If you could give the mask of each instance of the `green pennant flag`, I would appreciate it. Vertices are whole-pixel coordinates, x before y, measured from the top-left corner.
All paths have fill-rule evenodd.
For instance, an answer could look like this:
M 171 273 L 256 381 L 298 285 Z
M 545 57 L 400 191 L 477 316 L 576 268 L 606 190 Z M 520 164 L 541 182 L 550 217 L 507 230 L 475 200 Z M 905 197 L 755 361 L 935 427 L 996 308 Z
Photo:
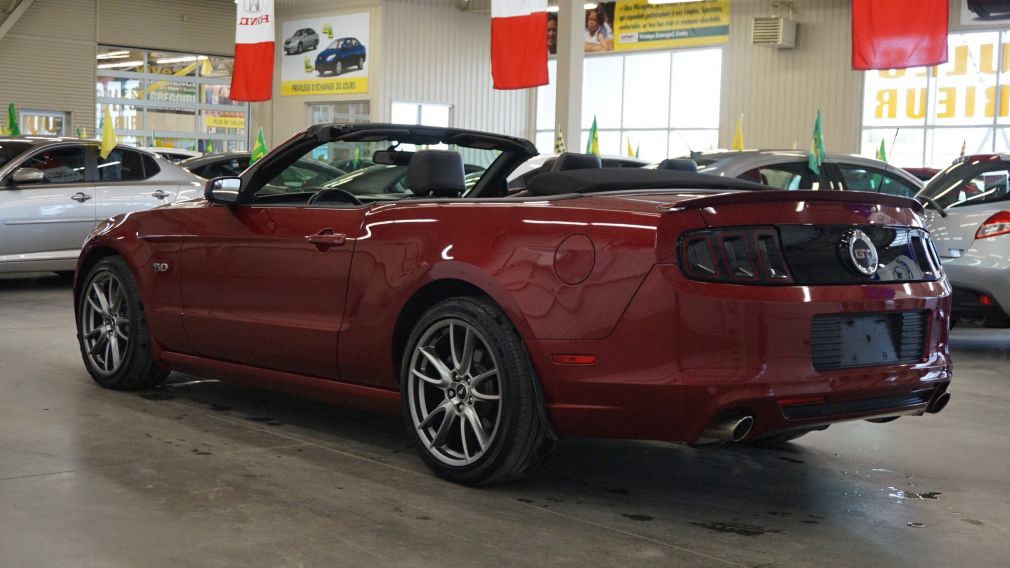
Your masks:
M 598 156 L 600 155 L 597 122 L 595 115 L 589 134 L 589 138 L 587 142 L 586 153 L 587 154 Z
M 352 170 L 356 170 L 360 168 L 361 158 L 361 149 L 360 144 L 355 144 L 353 153 L 352 162 Z
M 257 137 L 251 152 L 250 161 L 250 165 L 254 164 L 255 162 L 264 157 L 267 153 L 267 148 L 264 137 L 262 127 L 260 127 L 258 131 Z
M 812 136 L 810 150 L 808 157 L 808 166 L 813 173 L 820 175 L 820 166 L 825 159 L 826 155 L 822 129 L 821 122 L 821 113 L 818 109 Z
M 885 141 L 882 139 L 879 147 L 876 154 L 876 159 L 883 162 L 887 162 L 885 146 Z
M 634 157 L 637 159 L 641 158 L 640 157 L 640 143 L 636 145 L 636 147 Z
M 7 127 L 8 135 L 13 136 L 21 136 L 21 132 L 19 127 L 16 109 L 14 103 L 10 102 L 8 109 L 8 125 Z
M 205 145 L 205 149 L 204 152 L 206 154 L 211 154 L 215 152 L 214 147 L 213 140 L 208 139 Z

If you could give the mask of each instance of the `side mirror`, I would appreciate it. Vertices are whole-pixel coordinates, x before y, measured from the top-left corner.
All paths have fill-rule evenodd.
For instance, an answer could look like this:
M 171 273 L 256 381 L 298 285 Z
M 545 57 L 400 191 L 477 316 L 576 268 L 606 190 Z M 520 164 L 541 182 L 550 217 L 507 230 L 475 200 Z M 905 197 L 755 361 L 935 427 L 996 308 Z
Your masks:
M 207 200 L 212 203 L 230 205 L 238 202 L 240 197 L 241 182 L 241 178 L 235 177 L 220 177 L 209 180 L 206 185 L 204 195 Z
M 29 167 L 23 167 L 16 170 L 11 177 L 11 181 L 16 184 L 23 184 L 44 182 L 45 178 L 45 175 L 43 171 Z

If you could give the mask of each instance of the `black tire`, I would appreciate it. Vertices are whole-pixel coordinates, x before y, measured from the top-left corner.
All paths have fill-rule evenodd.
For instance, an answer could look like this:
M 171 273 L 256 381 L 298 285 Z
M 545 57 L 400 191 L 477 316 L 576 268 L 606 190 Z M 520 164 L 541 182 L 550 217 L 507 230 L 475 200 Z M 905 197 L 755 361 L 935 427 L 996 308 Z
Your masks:
M 358 70 L 362 70 L 363 68 L 364 59 L 363 57 L 359 57 L 356 62 L 356 66 Z
M 304 52 L 305 51 L 304 46 L 301 42 L 299 42 L 296 48 L 296 53 L 299 54 Z
M 159 366 L 154 357 L 138 286 L 126 263 L 121 257 L 113 256 L 99 261 L 89 272 L 81 289 L 76 310 L 78 320 L 78 339 L 85 366 L 94 380 L 103 387 L 116 390 L 130 390 L 151 388 L 164 381 L 170 371 Z M 108 291 L 104 303 L 97 298 L 104 289 Z M 111 351 L 111 343 L 117 344 L 118 359 Z M 104 347 L 101 343 L 103 332 L 106 337 Z
M 400 373 L 403 414 L 408 432 L 423 460 L 435 474 L 447 480 L 466 485 L 480 485 L 511 480 L 525 476 L 541 464 L 553 446 L 553 441 L 543 421 L 532 368 L 522 341 L 508 319 L 492 301 L 476 297 L 459 297 L 446 300 L 427 310 L 417 322 L 407 342 Z M 454 366 L 450 380 L 419 351 L 422 346 L 435 354 L 446 353 Z M 414 371 L 434 374 L 448 386 L 436 385 L 416 377 Z M 451 343 L 462 328 L 462 340 L 456 340 L 462 362 L 456 364 L 456 352 L 446 345 L 446 336 Z M 439 432 L 453 430 L 443 438 L 444 442 L 435 447 Z M 476 427 L 481 427 L 487 437 L 482 442 L 476 434 Z M 437 423 L 433 419 L 440 407 L 446 407 Z M 471 337 L 473 342 L 468 361 L 466 343 Z M 497 396 L 497 402 L 485 400 L 488 396 Z M 473 457 L 468 454 L 469 446 L 474 446 Z M 495 378 L 495 385 L 490 378 L 479 379 L 486 375 Z M 469 409 L 465 399 L 469 395 Z

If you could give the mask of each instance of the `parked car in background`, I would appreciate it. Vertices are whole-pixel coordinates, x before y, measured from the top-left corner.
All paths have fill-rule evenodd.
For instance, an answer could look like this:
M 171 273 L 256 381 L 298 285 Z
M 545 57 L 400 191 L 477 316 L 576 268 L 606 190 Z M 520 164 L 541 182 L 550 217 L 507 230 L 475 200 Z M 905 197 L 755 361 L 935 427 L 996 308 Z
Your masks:
M 551 170 L 556 162 L 559 154 L 539 154 L 526 161 L 515 169 L 508 177 L 508 186 L 510 190 L 520 191 L 526 188 L 530 180 L 537 175 Z M 605 155 L 600 157 L 601 167 L 606 168 L 640 168 L 650 165 L 648 161 L 622 156 Z
M 155 155 L 129 146 L 119 145 L 104 159 L 99 156 L 99 142 L 72 138 L 54 139 L 0 138 L 0 272 L 73 271 L 83 240 L 99 221 L 117 214 L 147 209 L 200 194 L 201 179 Z
M 203 156 L 203 152 L 176 148 L 150 147 L 141 147 L 140 149 L 157 154 L 162 157 L 172 162 L 177 163 L 190 158 Z
M 853 155 L 827 154 L 821 175 L 815 174 L 808 166 L 807 152 L 795 150 L 746 150 L 706 152 L 691 156 L 697 163 L 699 173 L 731 177 L 787 190 L 808 189 L 837 189 L 855 191 L 865 191 L 910 197 L 914 196 L 922 186 L 922 181 L 892 165 L 876 160 Z
M 316 49 L 319 43 L 319 36 L 317 32 L 310 28 L 303 28 L 298 30 L 290 37 L 285 40 L 284 45 L 284 52 L 289 55 L 301 53 Z
M 736 179 L 680 171 L 601 167 L 597 157 L 562 154 L 557 160 L 583 167 L 539 174 L 521 196 L 508 197 L 506 180 L 511 170 L 537 153 L 530 141 L 483 132 L 390 124 L 316 125 L 298 133 L 240 175 L 209 180 L 203 201 L 111 218 L 92 231 L 80 257 L 74 297 L 83 365 L 98 384 L 111 389 L 150 388 L 176 370 L 400 414 L 418 452 L 434 473 L 456 482 L 477 485 L 522 477 L 540 465 L 558 437 L 636 438 L 695 443 L 738 442 L 780 443 L 843 420 L 882 420 L 940 412 L 949 399 L 950 365 L 948 350 L 949 289 L 921 220 L 922 206 L 910 198 L 862 192 L 780 191 Z M 311 155 L 344 155 L 356 144 L 372 145 L 373 162 L 406 168 L 405 191 L 389 196 L 350 186 L 313 187 L 277 194 L 272 182 Z M 465 195 L 464 157 L 491 166 Z M 454 150 L 399 151 L 406 146 L 446 146 Z
M 941 169 L 925 167 L 913 167 L 909 168 L 901 168 L 906 172 L 912 175 L 923 182 L 927 182 L 938 173 L 939 173 Z
M 180 166 L 201 177 L 207 179 L 226 176 L 237 176 L 250 166 L 251 152 L 229 152 L 225 153 L 216 153 L 179 162 Z M 275 185 L 296 189 L 306 185 L 317 187 L 343 176 L 346 172 L 321 161 L 310 159 L 298 160 L 296 165 L 286 170 L 279 179 L 274 180 Z
M 953 311 L 955 319 L 979 321 L 988 326 L 1010 327 L 1010 180 L 1010 154 L 985 154 L 968 156 L 959 159 L 932 179 L 916 196 L 927 206 L 926 223 L 953 289 Z
M 1006 0 L 967 0 L 967 5 L 968 9 L 976 14 L 982 19 L 988 19 L 999 15 L 1000 19 L 1010 18 L 1010 1 Z
M 366 47 L 355 38 L 338 38 L 329 44 L 326 49 L 319 53 L 315 61 L 315 68 L 320 76 L 328 74 L 342 75 L 348 68 L 354 67 L 361 70 L 366 60 Z

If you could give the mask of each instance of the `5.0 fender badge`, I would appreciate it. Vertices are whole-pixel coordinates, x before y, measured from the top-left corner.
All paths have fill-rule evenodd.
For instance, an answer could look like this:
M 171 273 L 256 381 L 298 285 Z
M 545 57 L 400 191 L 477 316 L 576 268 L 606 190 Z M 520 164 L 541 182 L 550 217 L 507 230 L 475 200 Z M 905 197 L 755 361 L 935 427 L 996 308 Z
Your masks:
M 170 267 L 168 263 L 164 263 L 155 262 L 152 265 L 153 272 L 160 273 L 168 272 Z
M 866 233 L 858 229 L 849 229 L 844 235 L 839 244 L 840 254 L 852 269 L 865 276 L 872 276 L 877 272 L 879 261 L 879 254 L 875 245 Z

